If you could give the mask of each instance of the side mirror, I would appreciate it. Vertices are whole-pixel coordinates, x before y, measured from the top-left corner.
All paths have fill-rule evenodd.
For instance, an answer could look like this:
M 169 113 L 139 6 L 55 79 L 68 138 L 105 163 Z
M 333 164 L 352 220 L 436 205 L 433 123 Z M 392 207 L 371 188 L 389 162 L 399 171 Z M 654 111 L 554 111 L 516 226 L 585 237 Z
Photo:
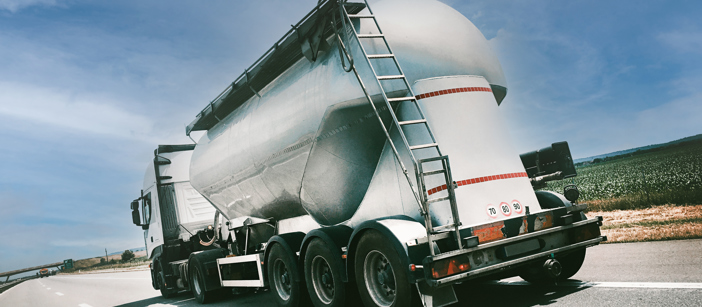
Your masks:
M 141 223 L 141 218 L 138 209 L 138 207 L 132 210 L 132 215 L 133 223 L 137 226 L 142 226 Z
M 563 179 L 573 177 L 577 175 L 569 148 L 568 143 L 566 142 L 557 142 L 559 143 L 554 143 L 550 146 L 539 150 L 526 153 L 520 155 L 521 160 L 530 179 L 533 178 L 561 172 L 557 179 Z
M 133 200 L 135 201 L 132 201 L 130 206 L 131 208 L 131 210 L 138 210 L 139 204 L 138 200 Z

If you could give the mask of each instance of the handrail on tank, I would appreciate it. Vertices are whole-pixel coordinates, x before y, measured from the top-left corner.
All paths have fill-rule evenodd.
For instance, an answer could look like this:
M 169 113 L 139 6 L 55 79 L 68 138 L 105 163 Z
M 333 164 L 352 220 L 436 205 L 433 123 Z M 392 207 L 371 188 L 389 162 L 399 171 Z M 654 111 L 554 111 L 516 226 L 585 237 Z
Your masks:
M 248 72 L 252 70 L 277 49 L 280 43 L 284 41 L 293 34 L 300 25 L 309 19 L 312 15 L 318 11 L 322 5 L 328 2 L 337 0 L 320 0 L 313 10 L 312 10 L 306 15 L 295 25 L 280 39 L 260 57 L 240 75 L 226 88 L 209 103 L 204 109 L 197 114 L 200 115 L 204 115 L 208 108 L 211 109 L 211 112 L 214 112 L 214 102 L 221 98 L 228 93 L 233 89 L 235 84 L 242 80 L 243 78 L 248 76 Z M 186 130 L 186 135 L 190 136 L 191 130 Z

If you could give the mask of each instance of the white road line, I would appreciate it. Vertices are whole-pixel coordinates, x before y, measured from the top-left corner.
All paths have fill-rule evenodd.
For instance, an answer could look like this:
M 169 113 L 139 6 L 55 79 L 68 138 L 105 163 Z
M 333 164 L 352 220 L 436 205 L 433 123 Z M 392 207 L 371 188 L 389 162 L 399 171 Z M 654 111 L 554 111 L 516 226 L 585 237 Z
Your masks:
M 189 298 L 191 299 L 187 299 L 171 303 L 172 304 L 177 304 L 182 302 L 191 301 L 189 300 L 193 300 L 196 298 Z
M 559 282 L 556 286 L 563 287 L 582 287 L 586 288 L 590 287 L 611 288 L 644 288 L 673 289 L 702 289 L 702 283 L 682 283 L 660 282 L 596 282 L 574 281 Z M 525 281 L 497 281 L 490 284 L 500 285 L 521 286 L 533 285 Z
M 105 280 L 150 280 L 150 278 L 109 278 L 89 277 L 55 277 L 55 279 L 86 279 Z
M 60 292 L 55 292 L 55 294 L 59 296 L 63 296 L 64 294 Z
M 78 305 L 80 307 L 91 307 L 93 306 L 83 303 Z
M 46 290 L 51 290 L 51 288 L 46 288 Z

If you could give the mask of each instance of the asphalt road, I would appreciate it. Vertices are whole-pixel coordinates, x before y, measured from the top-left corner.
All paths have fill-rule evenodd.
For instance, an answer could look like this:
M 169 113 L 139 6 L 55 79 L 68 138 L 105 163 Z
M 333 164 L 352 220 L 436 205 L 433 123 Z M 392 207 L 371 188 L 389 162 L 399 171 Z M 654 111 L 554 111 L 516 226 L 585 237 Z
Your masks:
M 455 287 L 459 302 L 457 306 L 479 305 L 500 306 L 702 306 L 702 240 L 678 241 L 600 245 L 589 249 L 583 268 L 570 281 L 554 286 L 544 287 L 529 285 L 517 277 L 489 283 L 456 285 Z M 79 275 L 62 275 L 28 281 L 0 294 L 0 306 L 69 306 L 73 307 L 128 306 L 199 306 L 189 293 L 182 293 L 171 299 L 163 299 L 158 291 L 152 289 L 148 271 L 137 272 Z M 276 306 L 268 292 L 257 292 L 218 301 L 206 306 L 234 306 L 271 307 Z

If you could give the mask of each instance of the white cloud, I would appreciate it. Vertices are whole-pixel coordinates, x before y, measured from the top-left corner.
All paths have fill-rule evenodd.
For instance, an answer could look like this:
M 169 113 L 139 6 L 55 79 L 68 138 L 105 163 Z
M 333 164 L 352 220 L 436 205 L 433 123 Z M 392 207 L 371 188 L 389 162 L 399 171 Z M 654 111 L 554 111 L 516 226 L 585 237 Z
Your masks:
M 657 39 L 663 44 L 677 52 L 684 53 L 693 53 L 698 54 L 702 53 L 702 32 L 698 31 L 692 31 L 676 30 L 657 35 Z
M 58 4 L 56 0 L 0 0 L 0 10 L 6 10 L 15 13 L 22 9 L 32 6 L 57 6 Z
M 0 82 L 0 114 L 34 122 L 51 125 L 59 128 L 76 130 L 83 133 L 103 135 L 111 137 L 138 139 L 154 142 L 151 135 L 153 126 L 152 120 L 147 116 L 133 113 L 118 107 L 119 103 L 115 103 L 108 97 L 102 97 L 95 95 L 76 95 L 68 91 L 23 84 Z

